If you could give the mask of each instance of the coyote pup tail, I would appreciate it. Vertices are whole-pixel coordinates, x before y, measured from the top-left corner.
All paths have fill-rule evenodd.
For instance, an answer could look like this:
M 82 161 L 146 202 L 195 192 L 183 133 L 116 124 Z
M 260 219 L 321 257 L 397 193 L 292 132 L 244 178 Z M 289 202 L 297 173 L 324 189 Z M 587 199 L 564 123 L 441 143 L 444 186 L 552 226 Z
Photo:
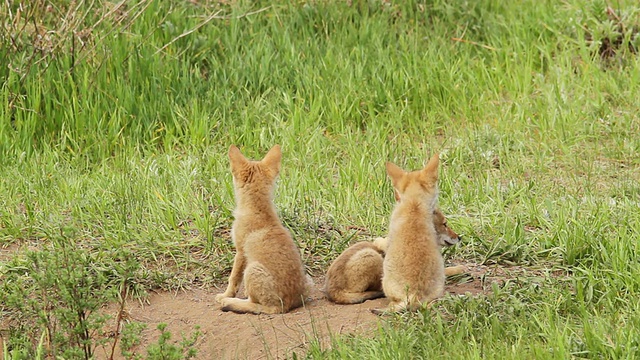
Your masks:
M 384 297 L 384 291 L 365 291 L 363 292 L 336 292 L 328 296 L 330 300 L 338 304 L 359 304 L 365 301 L 379 298 Z

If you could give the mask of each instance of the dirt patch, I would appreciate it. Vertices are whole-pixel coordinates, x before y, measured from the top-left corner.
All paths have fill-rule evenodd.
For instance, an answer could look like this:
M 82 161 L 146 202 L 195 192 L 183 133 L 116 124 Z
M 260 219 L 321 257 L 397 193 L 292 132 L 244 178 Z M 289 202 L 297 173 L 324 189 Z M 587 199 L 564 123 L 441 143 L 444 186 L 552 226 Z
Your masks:
M 141 343 L 133 350 L 143 356 L 150 344 L 157 343 L 160 333 L 156 326 L 161 323 L 167 324 L 166 330 L 172 334 L 171 342 L 177 342 L 193 333 L 198 325 L 201 335 L 194 346 L 198 351 L 197 359 L 281 359 L 296 353 L 303 355 L 311 342 L 319 343 L 323 348 L 329 347 L 332 337 L 348 334 L 373 336 L 381 319 L 371 313 L 369 309 L 385 307 L 387 299 L 378 299 L 355 305 L 336 305 L 326 300 L 320 289 L 325 279 L 317 276 L 314 280 L 316 285 L 310 300 L 305 306 L 283 315 L 251 315 L 222 312 L 215 300 L 215 295 L 222 292 L 223 288 L 194 289 L 181 292 L 152 292 L 144 302 L 130 300 L 125 305 L 124 319 L 146 324 L 146 329 L 140 333 Z M 513 279 L 556 277 L 566 275 L 550 266 L 534 268 L 517 266 L 483 265 L 466 262 L 454 262 L 450 265 L 465 265 L 468 272 L 447 278 L 446 292 L 451 296 L 474 296 L 491 291 L 493 284 L 501 285 Z M 104 312 L 112 318 L 106 330 L 114 329 L 119 307 L 116 303 L 105 308 Z M 104 348 L 97 348 L 95 354 L 97 359 L 108 359 L 111 352 L 111 340 Z M 13 244 L 0 250 L 0 259 L 17 250 L 19 246 Z M 117 347 L 115 359 L 123 359 Z M 0 330 L 7 329 L 7 325 L 0 321 Z M 0 348 L 3 339 L 0 335 Z
M 10 260 L 14 255 L 16 253 L 20 250 L 21 246 L 20 244 L 14 243 L 9 243 L 11 244 L 6 244 L 0 245 L 0 262 L 6 262 Z
M 148 345 L 158 341 L 159 331 L 155 329 L 159 323 L 167 323 L 167 330 L 173 334 L 172 340 L 180 340 L 183 333 L 186 337 L 193 332 L 196 325 L 200 326 L 201 335 L 195 346 L 198 350 L 198 359 L 281 359 L 293 353 L 304 354 L 310 342 L 314 341 L 328 347 L 333 336 L 349 334 L 371 335 L 377 329 L 380 318 L 371 313 L 369 309 L 387 306 L 387 299 L 377 299 L 357 305 L 336 305 L 326 300 L 319 289 L 324 282 L 324 278 L 315 278 L 316 289 L 308 303 L 303 307 L 283 315 L 242 315 L 220 311 L 214 297 L 223 290 L 197 289 L 186 292 L 173 293 L 163 292 L 150 294 L 147 303 L 131 302 L 127 304 L 127 319 L 147 324 L 147 328 L 141 333 L 142 343 L 138 348 L 142 355 Z M 504 267 L 496 265 L 490 266 L 459 262 L 453 265 L 465 265 L 468 269 L 467 273 L 449 278 L 446 290 L 450 295 L 471 296 L 483 293 L 489 289 L 493 283 L 502 283 L 511 278 L 523 276 L 538 276 L 547 270 L 533 270 L 521 267 Z M 107 359 L 108 350 L 97 350 L 97 359 Z M 115 319 L 118 309 L 114 305 L 108 311 Z
M 377 317 L 370 312 L 370 308 L 384 306 L 386 299 L 380 299 L 357 305 L 337 305 L 327 301 L 319 290 L 314 291 L 309 302 L 305 306 L 282 315 L 256 315 L 238 314 L 220 311 L 219 306 L 215 301 L 215 295 L 223 291 L 197 289 L 186 292 L 174 293 L 165 292 L 150 294 L 147 304 L 135 303 L 128 304 L 127 316 L 130 320 L 145 323 L 147 327 L 142 334 L 142 344 L 138 347 L 143 350 L 150 344 L 157 342 L 159 333 L 156 328 L 159 323 L 166 323 L 175 340 L 179 340 L 181 334 L 190 335 L 198 324 L 202 334 L 195 346 L 198 350 L 198 359 L 279 359 L 294 352 L 303 353 L 311 341 L 319 341 L 326 347 L 332 336 L 342 334 L 365 334 L 377 328 Z M 107 353 L 98 351 L 98 359 L 108 359 Z M 316 285 L 321 285 L 325 279 L 315 278 Z M 110 313 L 115 318 L 117 311 L 115 306 Z

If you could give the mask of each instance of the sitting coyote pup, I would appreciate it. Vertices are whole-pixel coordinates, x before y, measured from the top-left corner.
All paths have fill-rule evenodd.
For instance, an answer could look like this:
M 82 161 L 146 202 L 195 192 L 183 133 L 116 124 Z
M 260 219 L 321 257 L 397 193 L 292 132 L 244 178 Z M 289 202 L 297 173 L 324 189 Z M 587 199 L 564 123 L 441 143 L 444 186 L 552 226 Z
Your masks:
M 346 249 L 341 255 L 336 258 L 327 271 L 325 286 L 324 290 L 329 300 L 339 304 L 355 304 L 385 296 L 382 290 L 383 258 L 386 251 L 388 239 L 380 237 L 371 242 L 359 242 Z M 447 226 L 446 218 L 439 208 L 433 211 L 433 222 L 438 238 L 438 245 L 441 247 L 455 245 L 459 240 L 458 235 Z M 445 275 L 450 276 L 464 272 L 464 266 L 445 267 Z
M 302 305 L 310 290 L 311 280 L 305 273 L 299 252 L 289 233 L 280 222 L 273 204 L 273 192 L 275 181 L 280 169 L 281 153 L 279 145 L 275 145 L 261 161 L 249 161 L 241 154 L 238 148 L 232 145 L 229 151 L 229 155 L 236 199 L 235 220 L 232 227 L 232 236 L 236 249 L 236 253 L 228 286 L 225 292 L 216 296 L 216 300 L 222 304 L 222 310 L 240 313 L 283 313 Z M 243 279 L 248 299 L 234 298 Z
M 423 170 L 410 172 L 406 172 L 391 162 L 386 163 L 387 172 L 392 182 L 396 196 L 399 199 L 391 215 L 388 238 L 389 242 L 383 266 L 383 290 L 390 303 L 386 309 L 374 309 L 374 313 L 394 312 L 404 309 L 414 310 L 424 303 L 429 303 L 443 294 L 445 279 L 444 262 L 438 241 L 438 235 L 433 224 L 433 213 L 437 206 L 438 194 L 437 186 L 439 158 L 437 153 L 430 160 Z

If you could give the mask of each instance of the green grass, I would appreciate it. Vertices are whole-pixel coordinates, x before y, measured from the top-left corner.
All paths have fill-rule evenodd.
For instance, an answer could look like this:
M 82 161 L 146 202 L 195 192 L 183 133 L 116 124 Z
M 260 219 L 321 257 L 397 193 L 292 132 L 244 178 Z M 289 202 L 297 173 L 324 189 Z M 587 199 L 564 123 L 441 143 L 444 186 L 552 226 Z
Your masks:
M 0 259 L 1 282 L 29 277 L 30 251 L 57 251 L 58 234 L 105 268 L 118 268 L 119 255 L 136 264 L 127 272 L 114 271 L 102 286 L 112 289 L 125 281 L 140 294 L 151 288 L 179 289 L 195 285 L 211 286 L 225 281 L 234 256 L 229 234 L 234 203 L 226 153 L 230 144 L 237 144 L 248 157 L 261 157 L 275 143 L 283 146 L 283 167 L 275 201 L 284 223 L 291 229 L 313 274 L 320 274 L 350 242 L 385 233 L 394 198 L 383 165 L 389 159 L 406 168 L 419 168 L 433 151 L 441 152 L 440 203 L 454 230 L 465 235 L 463 243 L 447 252 L 449 257 L 478 262 L 558 267 L 570 278 L 520 279 L 476 298 L 448 298 L 437 309 L 390 320 L 374 338 L 339 338 L 331 350 L 311 347 L 310 358 L 591 358 L 640 358 L 640 261 L 640 136 L 640 59 L 624 44 L 612 58 L 601 59 L 598 42 L 618 31 L 625 44 L 638 45 L 639 8 L 634 1 L 429 1 L 383 2 L 377 1 L 237 2 L 135 1 L 113 12 L 107 2 L 83 3 L 69 11 L 67 2 L 34 1 L 18 15 L 18 2 L 1 5 L 0 81 L 0 245 L 20 247 L 10 258 Z M 624 28 L 605 14 L 610 5 Z M 15 309 L 0 306 L 3 316 L 15 315 Z

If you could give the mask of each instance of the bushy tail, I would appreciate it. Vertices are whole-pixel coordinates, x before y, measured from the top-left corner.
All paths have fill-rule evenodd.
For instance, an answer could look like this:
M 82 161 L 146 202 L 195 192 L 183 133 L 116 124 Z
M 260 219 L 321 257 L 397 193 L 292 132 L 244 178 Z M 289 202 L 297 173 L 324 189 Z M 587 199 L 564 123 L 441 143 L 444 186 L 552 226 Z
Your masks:
M 337 292 L 332 294 L 326 293 L 329 300 L 335 303 L 342 304 L 358 304 L 368 300 L 384 297 L 384 293 L 381 291 L 367 291 L 363 292 Z

